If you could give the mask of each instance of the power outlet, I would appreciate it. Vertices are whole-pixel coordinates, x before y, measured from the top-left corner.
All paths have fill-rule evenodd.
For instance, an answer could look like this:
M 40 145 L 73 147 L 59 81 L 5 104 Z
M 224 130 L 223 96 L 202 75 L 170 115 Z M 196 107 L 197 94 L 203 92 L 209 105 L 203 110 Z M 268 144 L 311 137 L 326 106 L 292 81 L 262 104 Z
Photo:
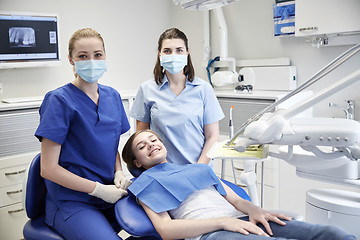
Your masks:
M 3 86 L 1 82 L 0 83 L 0 94 L 4 93 L 3 92 Z

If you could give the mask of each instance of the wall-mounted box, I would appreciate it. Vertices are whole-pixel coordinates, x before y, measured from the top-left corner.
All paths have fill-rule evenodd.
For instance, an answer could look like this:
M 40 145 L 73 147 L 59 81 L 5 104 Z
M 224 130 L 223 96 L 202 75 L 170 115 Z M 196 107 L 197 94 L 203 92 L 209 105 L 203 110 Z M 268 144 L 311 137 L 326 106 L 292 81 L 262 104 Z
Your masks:
M 293 35 L 295 34 L 295 1 L 286 1 L 288 2 L 284 2 L 273 4 L 273 10 L 274 30 L 274 36 Z
M 295 17 L 290 17 L 288 18 L 283 20 L 279 19 L 275 20 L 274 18 L 274 36 L 295 35 Z

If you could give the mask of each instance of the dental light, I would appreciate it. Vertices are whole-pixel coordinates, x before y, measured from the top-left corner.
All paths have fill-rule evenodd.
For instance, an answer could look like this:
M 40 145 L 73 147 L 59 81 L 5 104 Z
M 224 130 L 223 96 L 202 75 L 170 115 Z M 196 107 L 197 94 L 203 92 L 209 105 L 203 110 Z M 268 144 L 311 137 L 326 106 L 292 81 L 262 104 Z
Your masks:
M 183 9 L 192 10 L 209 10 L 220 7 L 224 6 L 237 1 L 238 0 L 174 0 L 174 2 L 177 6 L 179 4 L 181 5 Z

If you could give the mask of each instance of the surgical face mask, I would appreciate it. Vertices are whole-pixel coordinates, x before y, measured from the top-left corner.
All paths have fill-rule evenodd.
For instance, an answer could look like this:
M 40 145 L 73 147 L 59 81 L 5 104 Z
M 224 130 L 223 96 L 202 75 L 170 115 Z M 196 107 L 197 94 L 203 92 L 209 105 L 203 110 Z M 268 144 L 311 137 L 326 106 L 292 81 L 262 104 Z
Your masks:
M 172 74 L 176 74 L 180 72 L 187 64 L 187 59 L 188 55 L 183 55 L 174 54 L 170 55 L 161 55 L 160 58 L 160 63 L 168 72 Z
M 104 60 L 84 60 L 82 61 L 74 61 L 75 67 L 75 72 L 83 79 L 87 82 L 92 83 L 96 82 L 107 70 L 106 61 Z

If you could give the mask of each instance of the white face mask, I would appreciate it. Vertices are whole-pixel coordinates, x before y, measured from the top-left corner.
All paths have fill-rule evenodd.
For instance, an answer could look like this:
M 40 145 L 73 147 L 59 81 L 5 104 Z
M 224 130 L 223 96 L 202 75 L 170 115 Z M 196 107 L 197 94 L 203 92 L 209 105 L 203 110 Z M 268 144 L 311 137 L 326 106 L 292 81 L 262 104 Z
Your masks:
M 100 77 L 107 71 L 106 60 L 84 60 L 82 61 L 74 61 L 75 67 L 75 72 L 83 79 L 87 82 L 92 83 L 97 82 Z
M 188 55 L 186 55 L 180 54 L 182 55 L 177 54 L 173 54 L 171 55 L 161 55 L 160 58 L 160 64 L 170 73 L 174 75 L 180 72 L 187 64 Z

